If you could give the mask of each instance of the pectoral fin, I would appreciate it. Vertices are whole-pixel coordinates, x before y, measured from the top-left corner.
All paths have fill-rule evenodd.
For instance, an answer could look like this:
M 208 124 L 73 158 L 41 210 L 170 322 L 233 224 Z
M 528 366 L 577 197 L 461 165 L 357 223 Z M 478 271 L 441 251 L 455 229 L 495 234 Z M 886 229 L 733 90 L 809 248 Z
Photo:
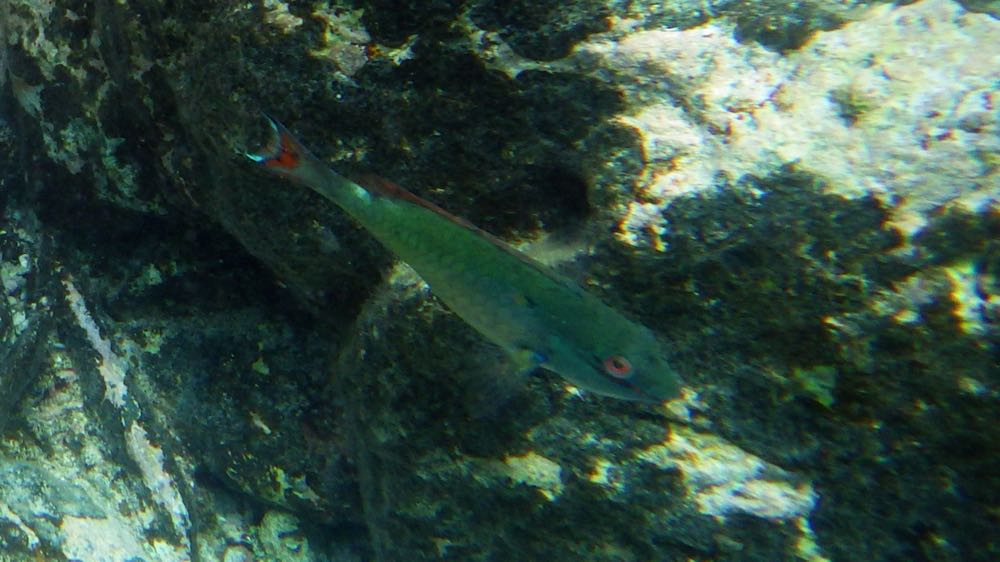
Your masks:
M 476 418 L 491 418 L 497 415 L 500 409 L 521 393 L 531 374 L 544 365 L 544 355 L 530 350 L 520 350 L 510 353 L 484 340 L 474 354 L 475 359 L 462 378 L 463 388 L 463 397 L 466 409 L 470 416 Z
M 511 363 L 522 378 L 532 374 L 544 365 L 548 358 L 546 353 L 525 346 L 521 347 L 510 356 Z

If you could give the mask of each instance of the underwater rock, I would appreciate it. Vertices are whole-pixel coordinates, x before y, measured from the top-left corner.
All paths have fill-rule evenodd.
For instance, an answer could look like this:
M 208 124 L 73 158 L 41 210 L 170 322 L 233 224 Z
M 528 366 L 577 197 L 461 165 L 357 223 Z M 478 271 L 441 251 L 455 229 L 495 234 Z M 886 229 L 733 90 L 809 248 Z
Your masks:
M 0 459 L 0 520 L 5 528 L 3 540 L 5 556 L 17 554 L 23 559 L 43 553 L 58 553 L 69 559 L 85 558 L 89 560 L 113 561 L 145 556 L 144 552 L 123 519 L 109 515 L 78 484 L 58 477 L 42 466 L 30 463 Z
M 22 399 L 37 381 L 47 360 L 50 333 L 53 328 L 51 304 L 55 293 L 54 270 L 56 266 L 49 251 L 37 217 L 33 211 L 22 207 L 26 195 L 20 189 L 23 185 L 15 164 L 16 146 L 13 129 L 0 118 L 0 202 L 7 202 L 0 210 L 0 316 L 0 432 L 4 431 L 10 422 L 16 421 L 21 411 Z
M 854 2 L 520 2 L 517 13 L 483 2 L 321 3 L 280 2 L 68 3 L 6 1 L 2 113 L 13 131 L 0 169 L 5 217 L 35 213 L 46 237 L 1 235 L 4 289 L 32 287 L 36 272 L 55 271 L 69 281 L 0 304 L 1 358 L 22 366 L 0 369 L 4 459 L 47 468 L 54 480 L 87 492 L 103 519 L 51 501 L 75 531 L 116 536 L 155 560 L 285 558 L 364 560 L 778 560 L 991 559 L 1000 386 L 995 367 L 998 268 L 996 63 L 997 21 L 944 0 L 853 11 Z M 664 337 L 688 385 L 681 400 L 654 407 L 596 398 L 545 374 L 511 381 L 501 358 L 337 210 L 249 170 L 237 153 L 252 146 L 261 109 L 273 113 L 346 174 L 381 173 L 493 233 L 520 243 L 546 236 L 573 259 L 556 266 Z M 56 310 L 53 327 L 10 333 L 26 307 L 44 295 Z M 35 529 L 14 509 L 0 513 L 2 536 L 24 546 Z
M 300 534 L 300 523 L 295 517 L 287 513 L 271 511 L 266 513 L 260 525 L 260 534 L 265 552 L 274 560 L 292 561 L 308 561 L 315 560 L 307 542 Z
M 1000 151 L 998 113 L 994 108 L 1000 59 L 993 50 L 979 50 L 975 46 L 1000 43 L 1000 25 L 989 16 L 967 13 L 950 0 L 928 0 L 894 10 L 888 5 L 874 9 L 865 18 L 834 31 L 818 33 L 800 50 L 783 57 L 754 45 L 738 45 L 724 22 L 687 30 L 631 28 L 633 21 L 581 43 L 568 58 L 550 66 L 554 70 L 567 66 L 619 83 L 628 106 L 618 119 L 639 134 L 644 160 L 638 194 L 621 226 L 623 240 L 662 248 L 655 235 L 668 228 L 657 214 L 675 198 L 712 189 L 749 174 L 763 178 L 791 165 L 826 181 L 829 192 L 855 197 L 873 194 L 894 206 L 894 224 L 911 234 L 927 223 L 929 213 L 947 204 L 978 212 L 1000 196 L 994 156 Z

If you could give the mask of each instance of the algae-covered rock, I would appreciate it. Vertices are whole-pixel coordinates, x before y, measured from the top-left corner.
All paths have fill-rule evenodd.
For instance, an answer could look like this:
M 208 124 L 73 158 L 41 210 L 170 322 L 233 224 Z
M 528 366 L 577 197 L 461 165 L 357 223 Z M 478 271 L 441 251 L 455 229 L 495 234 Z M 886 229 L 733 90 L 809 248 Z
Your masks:
M 21 488 L 0 487 L 0 540 L 23 556 L 73 560 L 117 542 L 132 556 L 158 560 L 991 560 L 996 557 L 997 369 L 997 83 L 997 20 L 976 3 L 926 0 L 905 5 L 861 2 L 280 2 L 10 2 L 0 3 L 0 275 L 6 299 L 0 305 L 0 466 Z M 507 359 L 433 298 L 433 293 L 337 209 L 300 187 L 254 171 L 241 153 L 260 146 L 263 110 L 281 120 L 319 156 L 345 175 L 379 174 L 529 251 L 659 334 L 686 386 L 680 399 L 650 406 L 594 397 L 549 374 L 517 375 Z
M 47 245 L 36 214 L 31 210 L 23 207 L 28 196 L 18 189 L 21 179 L 18 174 L 17 145 L 13 127 L 0 117 L 0 432 L 10 423 L 17 421 L 21 411 L 21 400 L 35 383 L 46 361 L 49 350 L 48 338 L 53 328 L 51 298 L 55 296 L 55 263 Z M 0 57 L 0 75 L 4 72 Z M 5 105 L 0 103 L 0 116 Z

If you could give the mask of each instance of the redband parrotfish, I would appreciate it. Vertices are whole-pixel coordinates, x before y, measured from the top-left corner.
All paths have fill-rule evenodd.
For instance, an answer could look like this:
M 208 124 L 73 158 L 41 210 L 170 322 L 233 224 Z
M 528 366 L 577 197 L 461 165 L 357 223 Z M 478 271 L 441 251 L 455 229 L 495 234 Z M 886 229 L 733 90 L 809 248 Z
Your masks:
M 430 287 L 432 292 L 458 316 L 509 354 L 520 371 L 527 373 L 539 367 L 560 374 L 576 386 L 603 395 L 646 402 L 658 402 L 677 397 L 682 382 L 665 360 L 662 344 L 651 331 L 624 316 L 587 291 L 495 237 L 394 184 L 385 181 L 364 187 L 337 174 L 297 141 L 285 127 L 268 117 L 274 135 L 262 152 L 244 154 L 267 169 L 305 185 L 342 208 L 394 254 L 412 267 Z

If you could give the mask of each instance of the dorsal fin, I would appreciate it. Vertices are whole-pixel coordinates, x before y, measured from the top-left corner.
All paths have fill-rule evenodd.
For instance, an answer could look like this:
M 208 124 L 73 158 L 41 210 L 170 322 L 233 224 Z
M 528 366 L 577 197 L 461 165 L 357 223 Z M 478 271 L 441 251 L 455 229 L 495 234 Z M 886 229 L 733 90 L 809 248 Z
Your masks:
M 391 181 L 375 174 L 366 174 L 359 179 L 358 185 L 373 195 L 406 201 L 429 210 L 448 220 L 469 230 L 486 239 L 502 250 L 508 253 L 546 276 L 558 281 L 571 288 L 577 288 L 575 284 L 568 282 L 553 271 L 494 235 L 478 227 L 469 221 L 445 210 L 432 202 L 422 198 Z

